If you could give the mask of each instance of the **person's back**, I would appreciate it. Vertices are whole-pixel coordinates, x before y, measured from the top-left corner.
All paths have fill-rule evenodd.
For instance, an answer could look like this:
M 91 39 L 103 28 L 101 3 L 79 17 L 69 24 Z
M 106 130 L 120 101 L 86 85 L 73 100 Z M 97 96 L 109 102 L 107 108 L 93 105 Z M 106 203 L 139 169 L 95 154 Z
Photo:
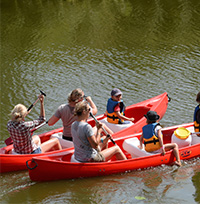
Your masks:
M 158 130 L 162 128 L 161 127 L 159 123 L 155 122 L 156 123 L 150 123 L 146 125 L 142 128 L 143 132 L 143 136 L 144 140 L 145 150 L 148 152 L 152 152 L 157 150 L 161 148 L 160 143 L 158 137 Z
M 88 123 L 84 122 L 75 121 L 72 125 L 72 129 L 71 129 L 73 137 L 73 141 L 75 150 L 75 156 L 76 160 L 81 161 L 87 161 L 93 156 L 91 155 L 95 153 L 93 148 L 91 146 L 87 138 L 93 136 L 93 130 L 91 126 Z
M 142 130 L 142 134 L 140 138 L 140 143 L 139 148 L 142 149 L 142 143 L 144 142 L 146 151 L 155 154 L 160 153 L 163 155 L 165 155 L 165 149 L 168 150 L 172 149 L 173 151 L 174 157 L 175 155 L 176 161 L 174 162 L 177 166 L 181 166 L 181 163 L 179 154 L 178 145 L 175 143 L 171 143 L 163 144 L 163 138 L 160 125 L 157 121 L 159 120 L 160 116 L 154 111 L 148 111 L 146 115 L 144 115 L 147 119 L 146 123 L 148 124 L 144 126 Z
M 71 138 L 71 127 L 72 123 L 76 120 L 76 117 L 74 115 L 74 107 L 72 107 L 68 104 L 64 104 L 60 105 L 54 115 L 56 117 L 61 119 L 63 124 L 63 136 L 64 140 L 66 138 Z
M 10 120 L 7 124 L 7 128 L 13 141 L 14 149 L 14 150 L 16 153 L 25 154 L 29 154 L 33 152 L 34 150 L 38 148 L 38 146 L 33 142 L 31 134 L 31 131 L 30 131 L 35 125 L 32 121 L 26 122 L 23 121 L 19 122 Z M 39 122 L 38 123 L 39 125 Z

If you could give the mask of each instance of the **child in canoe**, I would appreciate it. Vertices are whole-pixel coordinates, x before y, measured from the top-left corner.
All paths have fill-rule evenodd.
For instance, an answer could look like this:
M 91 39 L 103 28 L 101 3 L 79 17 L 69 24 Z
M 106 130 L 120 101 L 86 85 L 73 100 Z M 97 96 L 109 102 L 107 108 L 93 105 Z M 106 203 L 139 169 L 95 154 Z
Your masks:
M 152 153 L 162 153 L 162 155 L 165 155 L 165 150 L 169 150 L 172 149 L 176 159 L 175 163 L 177 166 L 181 166 L 181 163 L 179 154 L 178 145 L 175 143 L 173 143 L 163 144 L 163 140 L 162 136 L 161 127 L 159 123 L 156 121 L 161 117 L 154 111 L 148 111 L 146 115 L 144 115 L 147 119 L 147 125 L 145 125 L 142 129 L 142 134 L 140 138 L 140 144 L 139 148 L 142 149 L 142 144 L 144 141 L 145 149 L 146 151 Z
M 196 101 L 198 104 L 195 109 L 194 114 L 194 128 L 195 132 L 200 132 L 200 92 L 197 94 Z M 198 134 L 196 135 L 200 137 L 200 134 Z
M 129 118 L 124 115 L 125 107 L 125 106 L 122 99 L 122 93 L 119 89 L 115 88 L 111 91 L 111 98 L 108 99 L 107 105 L 107 109 L 105 114 L 107 115 L 107 121 L 111 123 L 118 124 L 124 124 L 129 123 L 134 121 L 134 118 Z

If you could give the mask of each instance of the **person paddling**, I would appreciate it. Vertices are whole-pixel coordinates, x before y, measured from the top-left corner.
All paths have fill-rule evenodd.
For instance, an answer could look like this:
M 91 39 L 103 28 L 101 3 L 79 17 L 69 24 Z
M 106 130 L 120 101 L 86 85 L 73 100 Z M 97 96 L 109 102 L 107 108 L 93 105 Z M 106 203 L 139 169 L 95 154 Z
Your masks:
M 161 130 L 162 127 L 160 125 L 157 121 L 161 117 L 154 111 L 148 111 L 146 115 L 144 115 L 147 119 L 147 125 L 145 125 L 142 129 L 142 134 L 140 138 L 140 143 L 139 148 L 142 149 L 142 144 L 144 141 L 145 149 L 146 151 L 152 153 L 162 153 L 162 155 L 165 155 L 165 151 L 168 150 L 172 149 L 173 152 L 176 159 L 176 161 L 174 162 L 177 166 L 181 166 L 181 163 L 179 154 L 178 145 L 175 143 L 171 143 L 163 144 L 163 138 Z
M 105 145 L 107 144 L 110 137 L 110 134 L 106 137 L 102 138 L 101 135 L 102 131 L 102 125 L 100 122 L 96 123 L 97 129 L 97 130 L 96 134 L 95 134 L 91 125 L 86 122 L 90 115 L 90 108 L 89 104 L 85 101 L 84 101 L 77 103 L 75 107 L 74 113 L 77 117 L 76 121 L 72 124 L 71 132 L 72 134 L 75 151 L 74 156 L 75 154 L 75 159 L 81 162 L 101 162 L 106 161 L 112 158 L 112 156 L 116 155 L 116 159 L 119 160 L 126 160 L 126 157 L 122 151 L 119 147 L 115 145 L 115 146 L 101 150 L 100 146 Z
M 32 136 L 32 134 L 31 130 L 39 125 L 43 122 L 45 121 L 44 97 L 44 96 L 42 94 L 38 97 L 41 105 L 40 110 L 40 115 L 38 120 L 36 120 L 25 122 L 25 118 L 29 112 L 26 107 L 22 104 L 17 104 L 11 112 L 11 119 L 7 124 L 7 128 L 13 141 L 14 151 L 15 153 L 22 154 L 34 154 L 47 152 L 51 150 L 58 150 L 62 149 L 62 148 L 57 138 L 51 139 L 41 144 L 41 142 L 39 136 L 37 135 Z
M 78 102 L 83 101 L 85 97 L 91 108 L 91 111 L 93 115 L 96 115 L 97 111 L 98 111 L 96 106 L 91 97 L 89 96 L 85 96 L 83 91 L 79 88 L 77 88 L 70 93 L 68 97 L 68 104 L 64 104 L 60 105 L 53 116 L 49 119 L 48 124 L 50 126 L 54 125 L 59 119 L 61 119 L 63 124 L 63 134 L 62 138 L 67 140 L 72 141 L 71 128 L 72 123 L 78 118 L 74 115 L 74 110 L 75 106 Z M 104 126 L 109 133 L 110 134 L 114 133 L 110 130 L 110 129 L 105 126 Z

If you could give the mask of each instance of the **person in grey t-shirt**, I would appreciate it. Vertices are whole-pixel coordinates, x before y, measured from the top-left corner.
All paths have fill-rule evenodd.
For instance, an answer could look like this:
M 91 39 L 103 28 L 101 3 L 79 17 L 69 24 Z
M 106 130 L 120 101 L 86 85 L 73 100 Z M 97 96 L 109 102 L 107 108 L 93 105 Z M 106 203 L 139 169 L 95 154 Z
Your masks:
M 63 124 L 63 139 L 69 140 L 72 141 L 71 130 L 71 124 L 76 120 L 76 116 L 74 116 L 74 108 L 76 104 L 77 103 L 83 100 L 84 96 L 84 92 L 79 88 L 77 88 L 70 93 L 68 97 L 68 104 L 64 104 L 60 105 L 53 116 L 49 119 L 48 124 L 50 126 L 54 125 L 59 119 L 61 119 Z M 97 111 L 97 108 L 90 96 L 87 96 L 86 98 L 91 107 L 93 115 L 96 115 Z
M 105 149 L 101 151 L 101 148 L 99 148 L 100 144 L 101 143 L 106 145 L 107 144 L 110 137 L 106 136 L 101 137 L 102 129 L 102 124 L 100 123 L 96 124 L 97 128 L 96 135 L 94 132 L 91 125 L 86 122 L 90 115 L 90 107 L 86 101 L 82 101 L 78 103 L 77 103 L 75 107 L 74 113 L 77 117 L 76 121 L 72 124 L 71 130 L 71 134 L 72 134 L 75 151 L 74 156 L 75 154 L 75 159 L 81 162 L 100 162 L 109 160 L 112 156 L 116 155 L 116 159 L 119 160 L 126 160 L 126 157 L 122 151 L 119 147 L 120 146 L 115 146 L 108 148 Z

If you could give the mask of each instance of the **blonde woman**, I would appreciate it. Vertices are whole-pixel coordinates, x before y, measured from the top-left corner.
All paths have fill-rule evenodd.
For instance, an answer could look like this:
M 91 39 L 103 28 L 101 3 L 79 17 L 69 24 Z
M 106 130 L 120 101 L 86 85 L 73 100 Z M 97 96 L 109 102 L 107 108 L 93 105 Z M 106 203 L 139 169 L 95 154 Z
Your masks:
M 78 102 L 83 101 L 84 97 L 84 92 L 79 88 L 77 88 L 70 93 L 68 97 L 68 104 L 64 104 L 60 105 L 53 116 L 49 119 L 48 124 L 50 126 L 54 125 L 59 119 L 61 119 L 63 124 L 63 139 L 65 139 L 71 141 L 72 141 L 71 131 L 71 127 L 72 123 L 76 120 L 76 116 L 74 116 L 74 110 L 75 106 Z M 97 112 L 97 108 L 90 96 L 87 96 L 86 98 L 92 109 L 91 111 L 95 116 Z
M 86 101 L 82 101 L 82 102 L 77 103 L 75 107 L 74 113 L 77 117 L 77 119 L 72 125 L 71 132 L 72 134 L 75 151 L 74 156 L 75 154 L 75 159 L 81 162 L 101 162 L 109 160 L 112 156 L 116 155 L 116 159 L 119 160 L 126 160 L 126 157 L 118 146 L 115 146 L 102 150 L 102 152 L 100 146 L 105 145 L 106 145 L 109 139 L 109 137 L 101 137 L 102 129 L 102 124 L 100 123 L 97 124 L 97 129 L 96 134 L 95 134 L 91 125 L 86 122 L 89 117 L 90 113 L 90 107 Z
M 55 138 L 41 144 L 39 136 L 35 135 L 33 137 L 30 130 L 39 125 L 43 122 L 45 121 L 44 98 L 43 94 L 39 96 L 40 102 L 40 115 L 38 120 L 36 120 L 25 122 L 25 118 L 27 114 L 28 114 L 27 109 L 24 105 L 20 104 L 16 105 L 12 111 L 11 114 L 11 119 L 7 124 L 7 128 L 13 141 L 14 151 L 15 152 L 19 154 L 33 154 L 42 153 L 46 152 L 50 150 L 58 150 L 62 149 L 60 144 L 57 138 Z

